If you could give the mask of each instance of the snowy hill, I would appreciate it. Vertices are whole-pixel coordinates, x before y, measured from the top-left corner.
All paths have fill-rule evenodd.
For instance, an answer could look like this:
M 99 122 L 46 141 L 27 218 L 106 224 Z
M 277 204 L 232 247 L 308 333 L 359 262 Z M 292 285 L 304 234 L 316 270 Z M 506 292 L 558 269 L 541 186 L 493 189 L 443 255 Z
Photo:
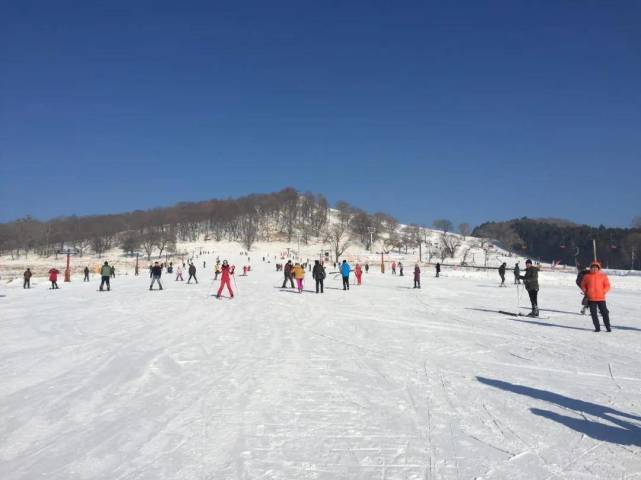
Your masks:
M 403 262 L 407 265 L 418 263 L 424 266 L 438 262 L 448 265 L 484 266 L 497 268 L 504 260 L 511 268 L 517 261 L 523 266 L 525 259 L 501 248 L 489 239 L 483 239 L 425 228 L 420 228 L 421 248 L 415 245 L 410 248 L 394 247 L 388 243 L 389 234 L 382 233 L 369 250 L 352 235 L 346 235 L 344 242 L 348 245 L 340 256 L 352 262 L 367 263 L 379 269 L 382 260 L 388 267 L 393 262 Z M 317 259 L 333 263 L 335 255 L 331 242 L 322 235 L 310 236 L 306 244 L 296 233 L 289 242 L 276 238 L 271 241 L 256 241 L 248 256 L 262 257 L 265 251 L 279 260 L 289 258 L 302 261 Z M 208 235 L 201 235 L 197 241 L 178 241 L 172 251 L 166 251 L 159 255 L 157 249 L 148 260 L 143 251 L 138 256 L 139 265 L 143 268 L 154 261 L 183 263 L 197 257 L 202 251 L 221 252 L 245 251 L 241 243 L 230 241 L 215 241 Z M 35 275 L 44 276 L 50 268 L 55 267 L 62 272 L 67 264 L 65 254 L 40 256 L 34 253 L 17 257 L 6 253 L 0 260 L 0 277 L 9 280 L 20 278 L 25 268 L 30 267 Z M 136 263 L 136 257 L 125 253 L 119 248 L 113 248 L 98 255 L 89 251 L 71 258 L 72 271 L 77 275 L 87 266 L 96 273 L 105 260 L 124 273 L 132 273 Z M 330 225 L 338 222 L 336 210 L 330 210 L 329 221 Z M 397 230 L 399 237 L 408 226 L 401 223 Z M 444 254 L 444 241 L 454 254 Z
M 542 272 L 540 299 L 542 319 L 500 315 L 497 310 L 527 312 L 524 292 L 514 287 L 498 288 L 496 271 L 447 270 L 436 280 L 430 268 L 423 268 L 422 289 L 413 289 L 409 265 L 403 278 L 371 268 L 362 285 L 343 292 L 337 275 L 327 275 L 324 295 L 315 294 L 308 272 L 303 295 L 280 287 L 283 278 L 274 265 L 292 244 L 257 244 L 248 257 L 236 243 L 200 242 L 179 247 L 193 256 L 201 283 L 188 285 L 164 274 L 164 291 L 148 292 L 148 275 L 134 276 L 121 258 L 111 292 L 97 292 L 98 276 L 83 284 L 77 276 L 52 292 L 43 278 L 36 278 L 32 290 L 23 290 L 20 281 L 0 284 L 0 366 L 3 380 L 0 386 L 0 478 L 11 480 L 41 478 L 68 479 L 254 479 L 440 479 L 637 478 L 641 477 L 640 342 L 639 277 L 612 278 L 613 290 L 608 299 L 614 332 L 594 334 L 589 316 L 579 316 L 580 297 L 570 274 Z M 212 267 L 217 255 L 237 265 L 251 265 L 249 276 L 234 276 L 235 299 L 215 300 Z M 373 263 L 378 257 L 354 246 L 346 258 Z M 300 247 L 300 258 L 325 254 L 318 243 Z M 416 252 L 390 254 L 389 258 L 413 264 Z

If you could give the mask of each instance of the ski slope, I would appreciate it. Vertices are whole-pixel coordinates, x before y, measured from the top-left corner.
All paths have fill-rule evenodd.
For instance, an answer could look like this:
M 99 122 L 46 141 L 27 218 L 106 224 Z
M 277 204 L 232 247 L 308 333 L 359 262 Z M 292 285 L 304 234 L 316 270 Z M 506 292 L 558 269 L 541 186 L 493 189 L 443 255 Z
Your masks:
M 215 300 L 211 280 L 215 255 L 198 257 L 200 282 L 193 286 L 163 275 L 164 291 L 148 292 L 148 276 L 120 275 L 112 281 L 113 292 L 97 292 L 99 276 L 84 284 L 78 276 L 55 292 L 47 289 L 46 278 L 35 278 L 32 290 L 24 290 L 18 280 L 0 288 L 0 479 L 63 479 L 623 479 L 641 478 L 641 278 L 611 278 L 614 289 L 608 298 L 614 332 L 594 334 L 589 316 L 578 315 L 580 297 L 571 279 L 544 272 L 541 277 L 540 306 L 545 319 L 503 316 L 495 310 L 518 310 L 516 287 L 498 288 L 497 273 L 445 272 L 436 280 L 431 269 L 423 272 L 423 289 L 412 289 L 411 265 L 407 264 L 404 278 L 372 270 L 364 276 L 364 284 L 342 292 L 339 278 L 329 274 L 324 295 L 316 295 L 308 272 L 303 295 L 281 287 L 282 275 L 257 252 L 252 257 L 252 270 L 247 277 L 235 276 L 236 299 Z M 241 267 L 247 258 L 216 253 Z M 520 305 L 526 306 L 526 295 L 521 292 Z

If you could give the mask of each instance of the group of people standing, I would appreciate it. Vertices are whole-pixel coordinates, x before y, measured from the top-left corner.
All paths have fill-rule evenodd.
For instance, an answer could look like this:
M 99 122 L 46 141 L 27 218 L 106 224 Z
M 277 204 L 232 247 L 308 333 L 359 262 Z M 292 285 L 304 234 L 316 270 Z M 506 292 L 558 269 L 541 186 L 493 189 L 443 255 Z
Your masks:
M 609 312 L 606 302 L 606 296 L 611 288 L 608 276 L 602 271 L 600 262 L 595 260 L 591 263 L 589 268 L 583 268 L 577 263 L 578 274 L 575 282 L 583 294 L 581 305 L 581 314 L 585 314 L 587 308 L 589 309 L 595 332 L 600 332 L 600 324 L 598 314 L 600 313 L 607 332 L 611 331 Z M 525 263 L 525 274 L 521 276 L 518 262 L 514 268 L 515 284 L 520 284 L 521 279 L 529 297 L 531 305 L 531 312 L 526 316 L 535 317 L 539 316 L 538 298 L 539 286 L 538 274 L 540 269 L 534 265 L 529 258 Z M 506 265 L 504 262 L 499 268 L 499 274 L 501 278 L 501 286 L 504 286 Z

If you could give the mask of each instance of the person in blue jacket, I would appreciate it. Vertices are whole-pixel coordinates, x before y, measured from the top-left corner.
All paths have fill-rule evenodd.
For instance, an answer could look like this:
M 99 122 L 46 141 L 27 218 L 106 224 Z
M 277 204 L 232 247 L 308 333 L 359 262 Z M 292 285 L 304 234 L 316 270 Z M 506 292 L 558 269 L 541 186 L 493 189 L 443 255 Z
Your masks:
M 351 270 L 351 268 L 349 264 L 344 259 L 340 267 L 340 271 L 342 276 L 343 284 L 343 290 L 349 290 L 349 274 Z

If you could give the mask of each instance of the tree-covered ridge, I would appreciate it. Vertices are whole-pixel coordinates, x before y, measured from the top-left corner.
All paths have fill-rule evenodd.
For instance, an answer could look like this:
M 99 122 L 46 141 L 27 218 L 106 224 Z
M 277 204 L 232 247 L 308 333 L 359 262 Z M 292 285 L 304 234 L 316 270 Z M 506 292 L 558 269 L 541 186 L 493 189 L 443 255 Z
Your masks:
M 574 224 L 568 221 L 557 219 L 530 219 L 525 217 L 502 222 L 487 222 L 475 228 L 472 234 L 476 236 L 493 238 L 502 243 L 505 247 L 518 253 L 548 262 L 559 261 L 564 264 L 589 263 L 593 256 L 593 240 L 597 240 L 597 258 L 607 267 L 625 269 L 641 267 L 641 228 L 607 228 L 602 225 L 598 227 Z

